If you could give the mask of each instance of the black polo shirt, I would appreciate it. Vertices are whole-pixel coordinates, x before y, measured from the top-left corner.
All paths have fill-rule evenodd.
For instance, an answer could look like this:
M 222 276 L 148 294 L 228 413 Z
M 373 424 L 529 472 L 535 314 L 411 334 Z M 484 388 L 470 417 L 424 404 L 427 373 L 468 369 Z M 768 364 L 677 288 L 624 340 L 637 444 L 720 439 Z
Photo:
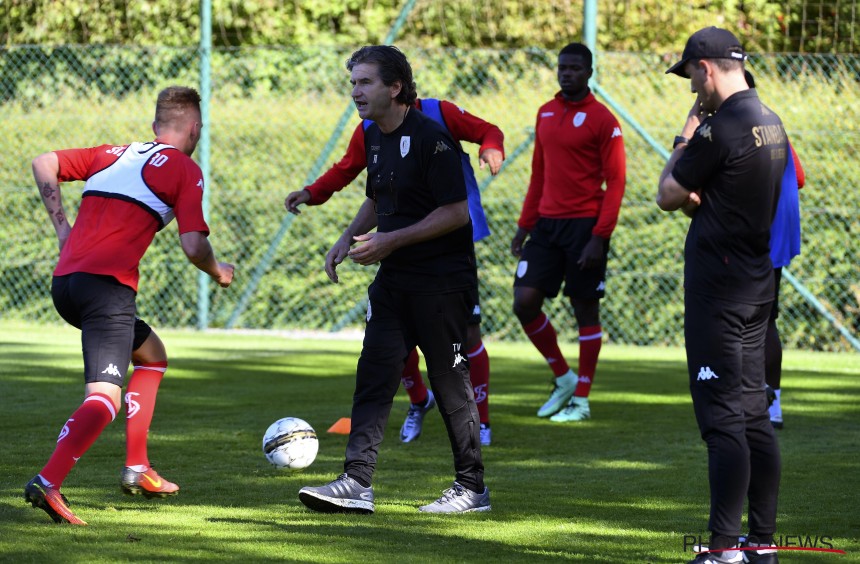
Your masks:
M 440 206 L 466 200 L 466 187 L 459 153 L 455 142 L 442 126 L 413 107 L 398 128 L 389 134 L 383 134 L 375 122 L 365 131 L 365 146 L 367 161 L 366 196 L 374 200 L 378 223 L 377 232 L 391 232 L 417 223 Z M 453 231 L 436 238 L 400 248 L 381 261 L 377 281 L 393 289 L 414 293 L 443 293 L 472 289 L 477 286 L 477 279 L 471 222 Z
M 725 100 L 716 113 L 703 121 L 673 169 L 672 176 L 687 190 L 701 190 L 702 204 L 692 218 L 685 246 L 685 287 L 686 291 L 749 304 L 761 304 L 773 300 L 773 269 L 769 254 L 770 229 L 780 191 L 781 180 L 789 153 L 787 138 L 780 118 L 760 101 L 754 88 L 736 93 Z

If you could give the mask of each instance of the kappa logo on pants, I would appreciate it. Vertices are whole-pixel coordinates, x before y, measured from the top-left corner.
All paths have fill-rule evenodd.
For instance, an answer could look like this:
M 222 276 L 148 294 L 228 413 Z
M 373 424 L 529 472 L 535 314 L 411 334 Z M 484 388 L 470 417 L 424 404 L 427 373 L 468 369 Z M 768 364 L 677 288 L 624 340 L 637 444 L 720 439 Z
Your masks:
M 714 379 L 719 379 L 719 376 L 715 373 L 707 366 L 701 367 L 697 377 L 697 381 L 709 380 Z

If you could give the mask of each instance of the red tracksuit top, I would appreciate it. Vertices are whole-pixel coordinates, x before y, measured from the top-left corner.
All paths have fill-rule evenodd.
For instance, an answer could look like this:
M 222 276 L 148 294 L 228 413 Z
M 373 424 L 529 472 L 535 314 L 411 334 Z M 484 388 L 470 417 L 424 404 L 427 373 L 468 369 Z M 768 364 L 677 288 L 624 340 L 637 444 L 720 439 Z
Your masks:
M 313 183 L 305 188 L 312 195 L 307 205 L 319 205 L 324 203 L 335 193 L 350 184 L 367 166 L 362 122 L 359 122 L 351 138 L 345 155 Z M 465 141 L 480 144 L 479 153 L 488 148 L 498 149 L 504 154 L 504 135 L 498 127 L 477 117 L 448 101 L 440 100 L 440 110 L 446 125 L 452 137 L 457 141 Z M 417 109 L 421 110 L 421 100 L 417 99 L 415 105 Z
M 598 217 L 592 233 L 608 239 L 615 228 L 626 183 L 626 160 L 621 127 L 612 113 L 590 93 L 583 100 L 576 102 L 567 101 L 560 92 L 540 108 L 537 115 L 531 179 L 518 223 L 519 227 L 529 231 L 535 226 L 539 217 L 552 218 L 575 218 Z

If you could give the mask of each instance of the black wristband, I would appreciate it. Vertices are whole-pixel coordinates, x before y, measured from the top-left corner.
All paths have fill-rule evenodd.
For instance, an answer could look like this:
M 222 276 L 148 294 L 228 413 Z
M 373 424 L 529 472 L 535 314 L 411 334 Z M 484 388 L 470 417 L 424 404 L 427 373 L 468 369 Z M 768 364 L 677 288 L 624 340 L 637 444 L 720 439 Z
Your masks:
M 674 139 L 673 144 L 672 146 L 673 150 L 680 144 L 687 144 L 689 143 L 689 139 L 683 136 L 678 135 Z

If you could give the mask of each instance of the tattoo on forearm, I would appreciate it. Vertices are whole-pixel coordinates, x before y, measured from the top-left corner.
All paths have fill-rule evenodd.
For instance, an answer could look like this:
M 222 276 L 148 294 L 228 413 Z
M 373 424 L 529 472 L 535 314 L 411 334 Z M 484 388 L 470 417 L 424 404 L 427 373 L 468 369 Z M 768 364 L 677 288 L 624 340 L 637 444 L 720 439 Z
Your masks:
M 53 196 L 57 190 L 48 182 L 44 182 L 41 187 L 41 194 L 44 199 L 54 199 Z
M 55 217 L 59 225 L 63 225 L 65 221 L 65 217 L 64 213 L 62 209 L 61 209 L 56 212 Z

